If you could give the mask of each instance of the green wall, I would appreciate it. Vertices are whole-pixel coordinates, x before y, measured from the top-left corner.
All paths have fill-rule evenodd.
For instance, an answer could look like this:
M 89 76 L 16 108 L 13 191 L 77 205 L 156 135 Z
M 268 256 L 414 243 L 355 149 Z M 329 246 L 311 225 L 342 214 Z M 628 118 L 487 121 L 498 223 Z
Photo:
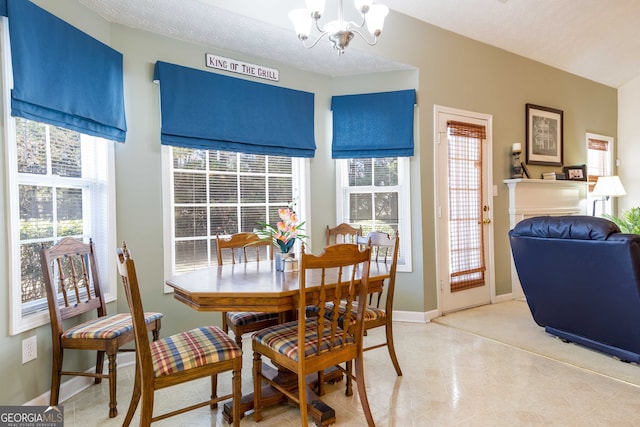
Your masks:
M 433 107 L 437 105 L 493 115 L 493 183 L 498 187 L 498 196 L 494 198 L 493 209 L 496 295 L 511 293 L 510 270 L 510 250 L 506 236 L 509 228 L 507 187 L 502 181 L 510 177 L 510 147 L 515 142 L 525 143 L 525 104 L 530 103 L 564 110 L 564 164 L 586 164 L 585 131 L 616 136 L 617 126 L 617 90 L 455 34 L 393 12 L 385 24 L 386 28 L 403 27 L 403 32 L 385 32 L 378 45 L 370 49 L 399 62 L 415 66 L 418 70 L 419 88 L 418 92 L 421 192 L 420 199 L 414 201 L 421 204 L 424 283 L 424 311 L 428 312 L 437 308 L 437 289 L 435 284 L 434 199 L 433 177 L 434 151 Z M 542 172 L 559 170 L 553 167 L 530 166 L 533 177 L 539 177 Z M 407 295 L 399 296 L 404 303 Z
M 106 22 L 73 0 L 39 1 L 38 4 L 123 53 L 124 57 L 126 113 L 129 129 L 126 144 L 116 144 L 117 202 L 117 241 L 126 240 L 135 257 L 146 309 L 165 312 L 162 335 L 206 323 L 219 323 L 220 315 L 216 313 L 196 313 L 163 292 L 162 210 L 158 88 L 152 81 L 153 65 L 157 59 L 204 70 L 204 53 L 214 53 L 280 69 L 280 86 L 314 92 L 316 97 L 316 157 L 310 160 L 310 229 L 314 252 L 320 248 L 325 225 L 335 223 L 335 187 L 333 162 L 330 157 L 331 121 L 329 106 L 331 95 L 338 94 L 401 89 L 415 87 L 418 91 L 416 113 L 416 154 L 411 160 L 412 187 L 411 192 L 413 273 L 399 273 L 396 300 L 396 310 L 431 315 L 437 312 L 437 290 L 435 285 L 433 109 L 438 105 L 493 115 L 493 178 L 499 194 L 494 200 L 495 279 L 497 295 L 508 295 L 510 291 L 510 256 L 507 238 L 508 224 L 508 196 L 502 180 L 509 177 L 509 149 L 514 142 L 524 142 L 525 104 L 532 103 L 564 110 L 565 164 L 585 163 L 584 133 L 591 132 L 616 136 L 617 116 L 617 95 L 616 90 L 454 34 L 392 12 L 385 28 L 403 28 L 402 32 L 387 30 L 376 47 L 356 46 L 416 68 L 412 71 L 332 78 L 298 70 L 270 61 L 170 39 Z M 9 303 L 7 247 L 0 247 L 0 270 L 5 272 L 1 283 L 4 308 L 0 328 L 4 332 L 0 338 L 0 381 L 11 386 L 0 389 L 0 404 L 20 404 L 31 401 L 48 391 L 50 378 L 50 338 L 48 325 L 14 336 L 9 336 Z M 21 365 L 21 340 L 34 334 L 38 336 L 38 359 Z M 124 295 L 120 291 L 117 303 L 110 304 L 110 312 L 127 310 Z M 3 197 L 0 218 L 6 225 L 7 199 Z M 534 176 L 553 168 L 531 166 Z M 1 228 L 0 238 L 7 242 L 7 229 Z M 4 173 L 0 178 L 1 189 L 7 191 Z M 4 163 L 4 151 L 0 149 L 0 161 Z M 120 402 L 122 411 L 127 402 Z

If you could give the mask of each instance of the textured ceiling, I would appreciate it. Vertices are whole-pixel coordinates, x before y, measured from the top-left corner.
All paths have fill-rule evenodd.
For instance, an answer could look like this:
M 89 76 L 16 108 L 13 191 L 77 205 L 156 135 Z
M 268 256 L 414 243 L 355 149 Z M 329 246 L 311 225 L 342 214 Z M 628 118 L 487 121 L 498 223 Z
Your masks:
M 391 8 L 437 26 L 604 84 L 614 87 L 618 87 L 640 75 L 640 1 L 636 0 L 427 0 L 423 1 L 409 0 L 380 0 Z
M 640 75 L 640 1 L 636 0 L 379 0 L 394 10 L 457 33 L 613 87 L 618 87 Z M 261 58 L 265 58 L 331 76 L 367 73 L 403 69 L 408 67 L 351 47 L 341 58 L 327 43 L 322 43 L 311 50 L 301 49 L 287 17 L 288 11 L 304 4 L 302 0 L 85 0 L 77 0 L 110 21 L 180 39 Z M 331 0 L 327 4 L 328 12 L 333 5 Z
M 328 43 L 322 43 L 310 50 L 301 47 L 287 16 L 289 10 L 304 5 L 303 0 L 285 0 L 272 1 L 254 0 L 147 0 L 77 0 L 82 4 L 96 11 L 107 20 L 135 28 L 139 28 L 175 38 L 215 47 L 229 51 L 229 56 L 233 57 L 233 52 L 239 52 L 259 58 L 263 58 L 291 65 L 297 68 L 332 76 L 380 72 L 410 68 L 404 65 L 352 49 L 340 58 Z M 226 7 L 231 7 L 244 13 L 230 12 Z

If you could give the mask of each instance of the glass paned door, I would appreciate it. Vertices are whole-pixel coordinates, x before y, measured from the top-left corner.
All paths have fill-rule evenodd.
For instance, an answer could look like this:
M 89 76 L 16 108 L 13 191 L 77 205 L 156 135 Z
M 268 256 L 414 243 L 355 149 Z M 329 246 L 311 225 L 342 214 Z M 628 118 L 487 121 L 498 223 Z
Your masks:
M 451 293 L 485 285 L 485 264 L 483 246 L 484 237 L 483 216 L 483 208 L 484 204 L 482 188 L 482 156 L 483 144 L 486 140 L 486 130 L 484 126 L 449 120 L 447 124 L 448 177 L 449 183 L 448 190 L 449 208 L 448 213 L 450 257 L 450 283 Z
M 437 222 L 436 253 L 438 270 L 437 277 L 440 294 L 440 305 L 442 312 L 446 312 L 489 303 L 493 287 L 492 264 L 491 181 L 490 116 L 442 108 L 437 110 L 436 159 L 436 192 Z

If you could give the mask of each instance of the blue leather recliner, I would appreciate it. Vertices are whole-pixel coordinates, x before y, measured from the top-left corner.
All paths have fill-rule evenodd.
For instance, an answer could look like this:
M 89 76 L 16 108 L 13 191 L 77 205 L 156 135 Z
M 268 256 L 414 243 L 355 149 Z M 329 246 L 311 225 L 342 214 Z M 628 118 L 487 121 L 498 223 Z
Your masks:
M 640 362 L 640 235 L 621 233 L 617 225 L 607 219 L 588 216 L 543 216 L 526 219 L 518 223 L 509 233 L 510 243 L 517 272 L 528 304 L 535 322 L 552 335 L 610 354 L 625 361 Z

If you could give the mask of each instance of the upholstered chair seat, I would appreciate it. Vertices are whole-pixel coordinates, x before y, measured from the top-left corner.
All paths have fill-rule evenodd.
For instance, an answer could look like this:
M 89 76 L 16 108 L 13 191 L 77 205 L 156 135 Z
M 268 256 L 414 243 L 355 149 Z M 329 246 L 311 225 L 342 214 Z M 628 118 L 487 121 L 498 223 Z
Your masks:
M 156 378 L 205 365 L 241 357 L 242 351 L 229 336 L 218 327 L 205 326 L 176 334 L 150 343 L 154 374 Z
M 130 333 L 133 329 L 130 314 L 123 313 L 119 313 L 111 316 L 101 317 L 82 323 L 70 328 L 63 333 L 61 337 L 64 339 L 101 339 L 108 340 L 116 338 L 126 333 Z M 147 312 L 145 315 L 145 322 L 150 323 L 163 317 L 162 313 L 152 312 Z
M 255 312 L 226 312 L 227 317 L 226 320 L 228 325 L 241 326 L 245 326 L 255 324 L 260 322 L 273 320 L 277 321 L 279 314 L 277 313 Z

